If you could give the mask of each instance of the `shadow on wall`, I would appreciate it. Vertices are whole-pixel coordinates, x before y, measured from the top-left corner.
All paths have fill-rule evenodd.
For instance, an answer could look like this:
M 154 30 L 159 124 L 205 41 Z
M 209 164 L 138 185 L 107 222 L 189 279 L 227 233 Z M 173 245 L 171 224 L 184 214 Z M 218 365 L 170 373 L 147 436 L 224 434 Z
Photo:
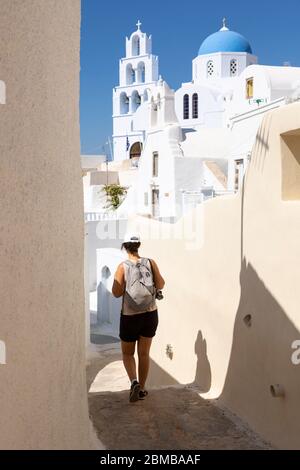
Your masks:
M 252 265 L 243 258 L 240 275 L 241 295 L 235 321 L 231 354 L 224 387 L 220 399 L 230 405 L 232 410 L 251 424 L 251 416 L 258 432 L 277 442 L 281 442 L 284 448 L 300 447 L 300 409 L 298 404 L 300 385 L 300 370 L 292 362 L 291 357 L 293 352 L 292 343 L 299 338 L 299 331 L 289 320 L 285 312 L 261 280 Z M 269 387 L 273 384 L 281 384 L 285 391 L 285 397 L 273 398 Z
M 300 365 L 296 366 L 292 362 L 291 357 L 293 353 L 292 343 L 300 337 L 299 331 L 289 320 L 284 310 L 266 287 L 251 264 L 243 258 L 240 274 L 241 296 L 235 320 L 232 347 L 230 358 L 223 390 L 219 398 L 220 402 L 225 404 L 235 413 L 266 439 L 279 443 L 281 448 L 300 448 L 300 409 L 298 405 L 300 385 Z M 207 344 L 200 330 L 195 343 L 195 352 L 197 356 L 197 365 L 195 371 L 195 380 L 191 385 L 199 386 L 201 393 L 208 392 L 211 386 L 211 369 L 207 354 Z M 178 385 L 179 383 L 152 360 L 149 376 L 149 385 Z M 271 385 L 281 384 L 285 392 L 285 397 L 273 397 L 271 391 Z
M 192 383 L 199 387 L 199 391 L 204 393 L 209 391 L 211 387 L 211 369 L 207 354 L 207 344 L 205 339 L 204 339 L 201 331 L 199 331 L 197 337 L 195 344 L 195 353 L 197 357 L 197 363 L 194 382 Z
M 194 350 L 197 357 L 197 363 L 195 371 L 195 378 L 193 382 L 188 385 L 194 386 L 198 386 L 199 392 L 204 393 L 209 391 L 211 387 L 211 369 L 207 354 L 207 344 L 205 339 L 204 339 L 201 331 L 199 331 L 195 343 Z M 154 361 L 151 358 L 151 364 L 150 368 L 149 375 L 147 382 L 149 386 L 153 385 L 155 386 L 158 384 L 162 386 L 179 385 L 179 382 L 175 379 L 163 369 Z

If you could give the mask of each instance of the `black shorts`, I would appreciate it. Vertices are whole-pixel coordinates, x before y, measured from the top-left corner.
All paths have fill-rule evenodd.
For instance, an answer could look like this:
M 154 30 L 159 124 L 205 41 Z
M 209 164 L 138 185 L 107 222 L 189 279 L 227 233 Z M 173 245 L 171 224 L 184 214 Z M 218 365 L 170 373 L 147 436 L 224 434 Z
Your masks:
M 126 342 L 133 342 L 138 340 L 140 336 L 151 338 L 155 336 L 158 323 L 158 313 L 157 309 L 152 311 L 131 315 L 123 315 L 121 312 L 120 323 L 120 333 L 119 335 L 120 339 Z

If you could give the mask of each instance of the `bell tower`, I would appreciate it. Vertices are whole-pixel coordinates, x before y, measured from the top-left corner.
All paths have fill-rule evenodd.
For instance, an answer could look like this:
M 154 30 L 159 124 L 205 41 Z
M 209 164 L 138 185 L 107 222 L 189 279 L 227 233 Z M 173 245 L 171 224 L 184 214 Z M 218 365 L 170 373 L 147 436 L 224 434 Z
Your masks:
M 126 36 L 126 56 L 119 61 L 119 85 L 113 89 L 113 138 L 114 160 L 123 160 L 134 156 L 136 160 L 137 154 L 136 150 L 138 142 L 141 149 L 144 141 L 144 131 L 133 131 L 132 122 L 133 116 L 141 104 L 149 100 L 151 91 L 155 86 L 158 80 L 158 57 L 152 54 L 152 37 L 141 31 L 141 23 L 139 20 L 136 24 L 137 28 L 128 39 Z

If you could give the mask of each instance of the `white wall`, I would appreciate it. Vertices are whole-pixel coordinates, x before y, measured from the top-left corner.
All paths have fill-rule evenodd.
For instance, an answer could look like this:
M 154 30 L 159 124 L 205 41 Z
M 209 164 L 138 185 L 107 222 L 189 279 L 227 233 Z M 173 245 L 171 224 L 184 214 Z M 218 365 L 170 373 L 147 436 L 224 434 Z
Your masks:
M 182 127 L 192 127 L 196 126 L 213 127 L 221 127 L 223 123 L 224 104 L 222 100 L 222 95 L 220 90 L 212 89 L 210 87 L 194 83 L 184 83 L 181 88 L 176 91 L 175 96 L 175 108 L 178 121 Z M 194 93 L 198 93 L 198 118 L 192 118 L 192 96 Z M 189 119 L 183 119 L 183 98 L 185 94 L 189 94 Z

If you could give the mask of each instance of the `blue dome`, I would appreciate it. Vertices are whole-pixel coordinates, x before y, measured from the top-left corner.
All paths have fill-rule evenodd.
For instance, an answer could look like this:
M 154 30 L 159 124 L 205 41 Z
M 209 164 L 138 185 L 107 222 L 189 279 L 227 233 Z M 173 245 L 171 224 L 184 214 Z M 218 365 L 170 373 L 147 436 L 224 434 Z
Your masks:
M 252 54 L 252 50 L 250 45 L 248 41 L 240 34 L 236 32 L 229 30 L 226 28 L 212 34 L 205 39 L 201 45 L 198 54 L 199 55 L 209 54 L 219 52 L 244 52 Z

